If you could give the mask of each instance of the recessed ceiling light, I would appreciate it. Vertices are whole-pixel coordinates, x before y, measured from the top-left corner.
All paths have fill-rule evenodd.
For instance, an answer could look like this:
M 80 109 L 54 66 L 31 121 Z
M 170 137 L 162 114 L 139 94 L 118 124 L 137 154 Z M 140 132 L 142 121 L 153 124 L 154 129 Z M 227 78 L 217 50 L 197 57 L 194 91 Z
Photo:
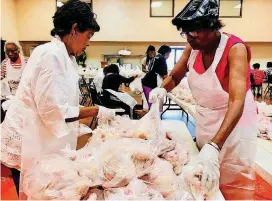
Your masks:
M 64 5 L 62 2 L 58 1 L 57 2 L 57 7 L 60 7 Z
M 156 8 L 161 7 L 162 3 L 162 1 L 155 1 L 157 2 L 152 2 L 151 7 Z
M 237 4 L 239 5 L 234 6 L 234 8 L 239 9 L 241 9 L 241 4 Z

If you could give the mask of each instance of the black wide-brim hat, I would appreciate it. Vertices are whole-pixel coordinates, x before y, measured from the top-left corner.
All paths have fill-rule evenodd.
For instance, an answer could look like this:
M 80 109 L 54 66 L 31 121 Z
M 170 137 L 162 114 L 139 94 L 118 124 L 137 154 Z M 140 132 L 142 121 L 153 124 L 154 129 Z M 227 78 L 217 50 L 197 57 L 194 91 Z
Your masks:
M 186 28 L 186 30 L 188 30 L 192 31 L 205 27 L 213 26 L 209 23 L 213 23 L 213 21 L 217 21 L 219 17 L 219 7 L 218 0 L 191 0 L 180 13 L 178 13 L 176 17 L 172 19 L 172 24 L 176 26 L 179 31 L 182 28 Z

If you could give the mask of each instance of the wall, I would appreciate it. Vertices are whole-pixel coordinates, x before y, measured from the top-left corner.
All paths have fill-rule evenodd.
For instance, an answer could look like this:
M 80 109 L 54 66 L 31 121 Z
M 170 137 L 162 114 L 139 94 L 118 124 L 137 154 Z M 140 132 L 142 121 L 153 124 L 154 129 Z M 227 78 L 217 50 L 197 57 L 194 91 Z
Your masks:
M 17 21 L 17 25 L 19 36 L 19 41 L 45 41 L 51 39 L 50 32 L 53 26 L 52 20 L 52 16 L 53 16 L 56 9 L 56 0 L 16 0 Z
M 170 46 L 182 46 L 186 43 L 174 43 L 152 42 L 91 42 L 89 47 L 87 49 L 87 64 L 95 65 L 99 67 L 100 65 L 100 61 L 103 61 L 103 57 L 102 54 L 115 54 L 121 49 L 126 48 L 130 50 L 135 55 L 142 55 L 145 53 L 146 49 L 149 45 L 154 45 L 157 51 L 161 45 L 166 44 Z M 272 43 L 254 43 L 246 43 L 251 47 L 252 57 L 251 64 L 255 63 L 257 62 L 261 64 L 261 68 L 264 69 L 266 68 L 266 64 L 268 61 L 272 61 Z M 140 66 L 141 64 L 139 59 L 125 59 L 124 62 L 126 63 L 130 63 L 134 66 L 138 65 Z
M 252 56 L 251 64 L 258 63 L 262 64 L 261 65 L 261 69 L 266 69 L 266 65 L 268 61 L 271 61 L 272 63 L 272 43 L 247 43 L 249 44 L 251 48 Z
M 117 54 L 118 51 L 125 48 L 131 51 L 133 55 L 144 55 L 148 46 L 150 45 L 154 45 L 157 51 L 161 45 L 166 44 L 166 43 L 160 42 L 96 42 L 92 41 L 86 51 L 87 55 L 87 64 L 91 64 L 100 67 L 100 61 L 103 61 L 104 59 L 102 55 L 103 54 Z M 126 58 L 125 60 L 124 58 L 124 63 L 130 63 L 134 66 L 138 65 L 139 66 L 141 67 L 141 59 L 137 58 L 130 59 Z M 177 46 L 185 45 L 185 43 L 167 43 L 167 46 L 168 45 Z M 110 63 L 115 63 L 115 62 L 114 58 Z
M 18 40 L 17 23 L 16 13 L 16 9 L 15 0 L 1 0 L 1 36 L 3 40 Z
M 101 26 L 101 31 L 94 36 L 92 40 L 97 41 L 146 41 L 175 42 L 184 41 L 171 23 L 171 17 L 165 18 L 149 18 L 149 12 L 150 0 L 93 0 L 94 11 L 98 16 L 97 20 Z M 243 0 L 243 18 L 223 18 L 223 22 L 226 24 L 225 31 L 236 34 L 246 41 L 251 42 L 272 42 L 271 28 L 272 26 L 271 14 L 272 0 Z M 23 41 L 30 40 L 50 40 L 50 31 L 52 27 L 52 17 L 56 9 L 55 0 L 16 0 L 16 4 L 18 31 L 19 39 Z M 175 0 L 175 16 L 185 5 L 188 0 Z

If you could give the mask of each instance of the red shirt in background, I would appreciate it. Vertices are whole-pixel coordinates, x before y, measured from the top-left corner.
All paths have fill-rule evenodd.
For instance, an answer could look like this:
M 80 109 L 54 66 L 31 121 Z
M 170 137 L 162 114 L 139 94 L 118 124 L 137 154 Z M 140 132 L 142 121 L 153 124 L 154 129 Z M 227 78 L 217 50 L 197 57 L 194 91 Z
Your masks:
M 263 84 L 263 82 L 266 76 L 264 72 L 263 71 L 258 69 L 254 69 L 252 72 L 253 77 L 254 81 L 254 85 L 258 86 Z

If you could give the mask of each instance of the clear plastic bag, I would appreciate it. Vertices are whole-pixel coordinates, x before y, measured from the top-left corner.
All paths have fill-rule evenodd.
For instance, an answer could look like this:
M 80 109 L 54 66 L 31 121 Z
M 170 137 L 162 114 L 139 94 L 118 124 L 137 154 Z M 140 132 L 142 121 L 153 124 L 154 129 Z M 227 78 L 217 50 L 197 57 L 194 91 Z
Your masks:
M 154 163 L 152 167 L 145 175 L 140 178 L 141 179 L 150 187 L 161 193 L 165 198 L 175 192 L 178 188 L 177 177 L 175 173 L 173 172 L 173 168 L 171 164 L 169 162 L 159 158 L 156 158 Z
M 106 196 L 106 200 L 164 200 L 163 196 L 160 193 L 153 189 L 147 186 L 143 181 L 136 178 L 134 178 L 127 186 L 123 188 L 113 189 L 109 189 L 105 192 Z
M 23 176 L 24 178 L 22 183 L 24 192 L 28 197 L 29 199 L 50 200 L 80 200 L 81 197 L 87 193 L 90 183 L 87 177 L 79 176 L 77 168 L 74 166 L 74 162 L 59 155 L 55 154 L 50 154 L 52 155 L 47 155 L 40 159 L 35 160 L 31 168 L 27 170 Z
M 158 103 L 152 105 L 150 111 L 142 118 L 138 121 L 135 127 L 134 136 L 136 138 L 138 138 L 148 140 L 154 140 L 159 139 L 166 138 L 166 132 L 162 125 L 160 117 L 159 105 Z

